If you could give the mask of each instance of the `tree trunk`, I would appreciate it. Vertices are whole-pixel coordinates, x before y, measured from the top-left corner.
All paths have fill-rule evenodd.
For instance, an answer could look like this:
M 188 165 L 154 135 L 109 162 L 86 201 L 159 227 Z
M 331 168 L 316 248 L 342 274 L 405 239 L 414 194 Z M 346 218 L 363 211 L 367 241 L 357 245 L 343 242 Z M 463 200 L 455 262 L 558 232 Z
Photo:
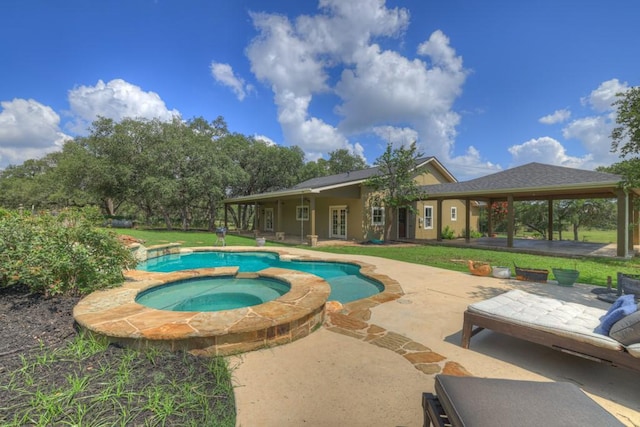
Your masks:
M 167 211 L 163 208 L 161 208 L 161 210 L 166 226 L 168 231 L 172 231 L 172 223 L 169 215 Z
M 114 207 L 113 200 L 112 198 L 106 198 L 104 199 L 103 199 L 105 211 L 106 211 L 107 215 L 111 216 L 115 216 L 115 211 Z
M 578 241 L 579 239 L 579 232 L 578 234 L 579 228 L 579 224 L 574 223 L 573 225 L 573 229 L 574 241 Z
M 208 220 L 208 231 L 212 233 L 215 229 L 216 215 L 216 204 L 215 202 L 212 202 L 208 203 L 208 214 L 207 212 Z

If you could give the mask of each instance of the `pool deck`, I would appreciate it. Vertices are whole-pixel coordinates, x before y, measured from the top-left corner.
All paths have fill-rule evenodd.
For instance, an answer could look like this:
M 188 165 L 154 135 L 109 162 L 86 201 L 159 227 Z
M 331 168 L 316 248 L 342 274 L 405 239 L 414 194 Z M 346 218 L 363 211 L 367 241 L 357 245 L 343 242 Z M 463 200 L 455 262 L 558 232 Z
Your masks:
M 434 391 L 434 374 L 441 373 L 498 378 L 544 381 L 568 381 L 577 385 L 599 404 L 628 426 L 640 426 L 640 372 L 608 366 L 489 331 L 483 331 L 473 338 L 470 350 L 459 347 L 463 312 L 469 304 L 515 288 L 542 295 L 607 309 L 610 305 L 596 299 L 589 286 L 579 284 L 568 287 L 478 276 L 374 257 L 326 254 L 326 258 L 361 262 L 375 266 L 376 273 L 389 277 L 402 288 L 403 295 L 375 305 L 352 303 L 345 308 L 327 313 L 325 326 L 305 337 L 289 344 L 227 357 L 233 372 L 237 410 L 237 425 L 242 427 L 265 426 L 423 426 L 421 393 Z M 292 255 L 319 257 L 319 252 L 287 247 Z

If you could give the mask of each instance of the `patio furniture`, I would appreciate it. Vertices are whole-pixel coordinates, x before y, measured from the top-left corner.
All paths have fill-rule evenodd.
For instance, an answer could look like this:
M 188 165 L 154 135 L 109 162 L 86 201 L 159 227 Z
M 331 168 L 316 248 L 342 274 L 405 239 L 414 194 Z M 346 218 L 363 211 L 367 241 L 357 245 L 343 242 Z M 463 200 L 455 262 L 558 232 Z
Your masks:
M 574 384 L 566 382 L 542 382 L 440 375 L 435 375 L 435 395 L 423 392 L 422 403 L 424 411 L 424 426 L 471 426 L 475 427 L 516 426 L 522 427 L 535 426 L 577 426 L 622 426 L 624 425 L 590 398 Z
M 471 338 L 484 329 L 490 330 L 546 346 L 560 351 L 592 360 L 630 369 L 640 371 L 640 312 L 635 313 L 615 323 L 611 329 L 609 336 L 599 334 L 593 331 L 601 324 L 601 318 L 608 312 L 601 309 L 532 294 L 519 290 L 513 290 L 492 298 L 470 305 L 464 313 L 464 319 L 461 344 L 463 348 L 469 348 Z
M 215 245 L 221 244 L 222 247 L 226 246 L 226 235 L 227 229 L 224 227 L 218 227 L 220 228 L 216 228 L 216 240 Z
M 633 294 L 636 300 L 640 299 L 640 275 L 617 272 L 617 291 L 618 295 L 627 294 Z

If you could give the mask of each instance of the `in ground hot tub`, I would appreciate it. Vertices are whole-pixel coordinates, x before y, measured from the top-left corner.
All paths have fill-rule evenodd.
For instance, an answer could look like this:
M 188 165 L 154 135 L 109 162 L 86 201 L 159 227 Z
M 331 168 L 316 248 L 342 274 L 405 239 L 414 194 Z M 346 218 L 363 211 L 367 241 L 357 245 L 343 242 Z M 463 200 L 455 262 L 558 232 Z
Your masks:
M 180 311 L 221 311 L 253 306 L 271 301 L 280 297 L 290 291 L 291 287 L 287 282 L 265 277 L 217 276 L 219 277 L 199 277 L 182 280 L 151 288 L 139 293 L 136 298 L 136 302 L 145 306 L 161 310 Z
M 175 351 L 186 350 L 199 355 L 227 355 L 291 342 L 308 335 L 324 322 L 324 308 L 331 289 L 326 281 L 312 274 L 279 268 L 268 268 L 257 274 L 237 274 L 237 268 L 226 267 L 193 270 L 160 275 L 152 273 L 136 274 L 136 281 L 127 281 L 121 287 L 95 292 L 82 299 L 73 309 L 74 318 L 81 328 L 93 334 L 105 337 L 110 341 L 137 348 L 154 347 Z M 209 299 L 220 299 L 214 294 L 194 294 L 177 302 L 173 309 L 153 308 L 139 303 L 136 297 L 154 293 L 155 289 L 176 290 L 176 284 L 202 285 L 211 282 L 223 286 L 217 280 L 230 277 L 242 281 L 248 278 L 260 280 L 260 284 L 277 282 L 288 290 L 272 300 L 251 305 L 245 304 L 237 308 L 223 308 L 219 310 L 204 310 L 197 305 Z M 257 295 L 244 292 L 234 292 L 242 296 L 229 298 L 234 304 L 240 301 L 256 302 Z

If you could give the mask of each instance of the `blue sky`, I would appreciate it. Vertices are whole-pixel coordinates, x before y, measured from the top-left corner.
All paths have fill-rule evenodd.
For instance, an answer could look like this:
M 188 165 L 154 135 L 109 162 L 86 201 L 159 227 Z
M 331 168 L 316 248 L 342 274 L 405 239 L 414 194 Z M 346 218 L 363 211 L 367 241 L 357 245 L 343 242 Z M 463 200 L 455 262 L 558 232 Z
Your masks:
M 336 149 L 347 148 L 373 164 L 387 143 L 404 144 L 416 140 L 422 153 L 437 157 L 461 181 L 533 161 L 589 169 L 621 160 L 610 149 L 609 135 L 616 118 L 611 106 L 616 94 L 640 84 L 640 27 L 636 23 L 640 8 L 638 0 L 582 1 L 542 0 L 531 2 L 499 0 L 489 2 L 414 0 L 229 1 L 125 0 L 95 1 L 7 0 L 0 2 L 0 169 L 60 149 L 65 139 L 86 134 L 87 126 L 99 115 L 119 120 L 126 116 L 167 119 L 175 115 L 188 119 L 201 116 L 211 121 L 221 114 L 232 131 L 284 145 L 299 145 L 312 161 Z

